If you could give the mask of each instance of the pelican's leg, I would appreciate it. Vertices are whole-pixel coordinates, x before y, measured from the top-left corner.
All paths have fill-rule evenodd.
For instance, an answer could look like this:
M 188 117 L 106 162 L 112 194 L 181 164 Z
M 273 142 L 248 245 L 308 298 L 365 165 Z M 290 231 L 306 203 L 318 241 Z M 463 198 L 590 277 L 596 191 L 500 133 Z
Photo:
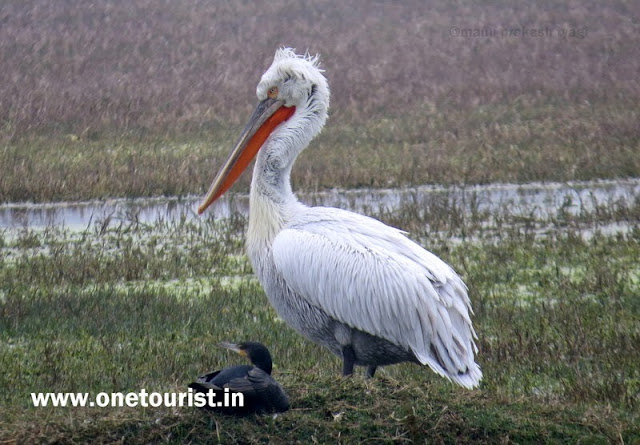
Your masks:
M 354 367 L 355 361 L 355 353 L 350 345 L 342 347 L 343 363 L 343 376 L 348 376 L 353 374 Z
M 373 378 L 376 371 L 377 367 L 376 365 L 369 365 L 367 368 L 366 374 L 368 378 Z

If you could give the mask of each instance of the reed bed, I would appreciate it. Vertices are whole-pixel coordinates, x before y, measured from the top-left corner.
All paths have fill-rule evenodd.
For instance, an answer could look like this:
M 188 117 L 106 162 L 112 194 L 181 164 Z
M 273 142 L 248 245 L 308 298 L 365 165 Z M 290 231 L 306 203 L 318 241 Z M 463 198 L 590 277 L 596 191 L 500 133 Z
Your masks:
M 7 0 L 0 7 L 0 147 L 0 201 L 45 201 L 127 196 L 202 194 L 255 104 L 254 88 L 277 47 L 285 45 L 320 53 L 333 92 L 330 125 L 294 168 L 294 182 L 301 188 L 313 190 L 330 187 L 399 186 L 410 184 L 615 178 L 639 175 L 639 50 L 635 18 L 640 16 L 637 4 L 625 2 L 546 2 L 522 6 L 500 1 L 476 5 L 411 1 L 398 4 L 324 1 L 313 5 L 276 1 L 267 5 L 199 1 L 173 2 L 106 0 L 89 4 L 79 0 L 55 2 Z

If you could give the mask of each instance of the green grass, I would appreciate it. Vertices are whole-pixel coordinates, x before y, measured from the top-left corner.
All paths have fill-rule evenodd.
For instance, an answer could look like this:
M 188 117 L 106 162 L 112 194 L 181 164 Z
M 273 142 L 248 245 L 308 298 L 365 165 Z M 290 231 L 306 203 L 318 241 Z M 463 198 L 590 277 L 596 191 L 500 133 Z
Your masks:
M 480 225 L 494 219 L 495 215 L 475 215 L 475 221 L 453 217 L 433 231 L 424 224 L 428 215 L 412 214 L 409 207 L 396 216 L 414 221 L 418 240 L 453 265 L 467 281 L 475 311 L 474 322 L 480 337 L 478 358 L 485 376 L 480 389 L 469 391 L 453 386 L 427 369 L 407 364 L 384 368 L 374 380 L 365 380 L 361 373 L 349 379 L 339 378 L 340 362 L 323 348 L 304 340 L 281 321 L 270 306 L 243 253 L 242 239 L 246 221 L 238 216 L 220 223 L 205 219 L 141 225 L 132 220 L 79 232 L 58 229 L 5 231 L 0 238 L 0 379 L 1 403 L 0 439 L 8 442 L 127 443 L 244 442 L 317 443 L 452 443 L 467 442 L 490 443 L 633 443 L 640 440 L 640 350 L 640 270 L 637 261 L 640 244 L 640 230 L 637 226 L 625 235 L 582 237 L 570 225 L 590 218 L 585 214 L 563 224 L 544 238 L 535 237 L 526 226 L 506 222 L 498 239 Z M 33 408 L 30 403 L 30 392 L 75 392 L 184 391 L 189 382 L 203 372 L 243 361 L 215 346 L 220 341 L 263 340 L 273 352 L 276 375 L 290 394 L 292 410 L 277 417 L 228 418 L 188 408 Z M 451 243 L 448 236 L 462 231 L 473 242 Z M 440 212 L 455 216 L 455 207 Z

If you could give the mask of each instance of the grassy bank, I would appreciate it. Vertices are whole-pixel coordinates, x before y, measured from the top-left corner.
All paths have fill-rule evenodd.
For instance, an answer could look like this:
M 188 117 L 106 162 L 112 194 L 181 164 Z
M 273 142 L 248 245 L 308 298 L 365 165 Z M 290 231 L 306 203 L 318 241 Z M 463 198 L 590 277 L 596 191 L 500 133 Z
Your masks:
M 576 443 L 632 443 L 640 439 L 638 326 L 640 281 L 637 257 L 640 246 L 640 230 L 637 226 L 625 235 L 584 237 L 574 229 L 582 224 L 614 221 L 634 223 L 638 203 L 622 210 L 614 205 L 574 217 L 560 213 L 549 221 L 510 220 L 507 208 L 502 216 L 476 214 L 465 219 L 452 208 L 418 214 L 410 206 L 395 214 L 395 218 L 414 221 L 414 237 L 455 266 L 469 284 L 481 349 L 479 360 L 486 377 L 478 390 L 469 391 L 454 387 L 428 370 L 414 365 L 388 366 L 371 382 L 358 375 L 348 379 L 336 379 L 341 364 L 325 350 L 303 339 L 282 323 L 270 306 L 243 253 L 242 238 L 245 219 L 160 222 L 152 226 L 137 224 L 135 218 L 77 233 L 58 229 L 5 231 L 0 239 L 0 308 L 2 419 L 0 433 L 1 440 L 110 443 L 187 442 L 353 442 L 372 440 L 383 442 Z M 190 408 L 32 408 L 29 393 L 40 391 L 82 392 L 181 391 L 199 373 L 242 361 L 214 345 L 220 340 L 260 339 L 270 346 L 274 356 L 276 377 L 286 386 L 292 401 L 292 411 L 273 419 L 269 417 L 240 420 L 205 414 Z M 529 228 L 539 222 L 556 227 L 543 238 L 534 236 Z M 502 223 L 499 239 L 485 229 Z M 450 235 L 475 240 L 452 244 Z M 439 221 L 435 231 L 425 220 Z M 401 221 L 381 214 L 391 223 Z

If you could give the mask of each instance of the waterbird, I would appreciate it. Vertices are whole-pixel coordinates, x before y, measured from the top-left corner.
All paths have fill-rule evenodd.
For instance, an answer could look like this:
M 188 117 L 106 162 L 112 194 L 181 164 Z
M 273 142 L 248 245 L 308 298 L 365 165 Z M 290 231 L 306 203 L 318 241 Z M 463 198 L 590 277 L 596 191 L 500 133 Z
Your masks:
M 246 242 L 248 256 L 270 302 L 281 318 L 305 337 L 325 347 L 342 359 L 342 375 L 352 375 L 355 365 L 367 367 L 367 375 L 372 378 L 378 367 L 406 361 L 427 365 L 438 374 L 466 388 L 476 387 L 483 376 L 475 360 L 477 338 L 470 316 L 472 311 L 466 285 L 449 265 L 408 238 L 406 233 L 372 218 L 340 209 L 325 207 L 309 207 L 299 202 L 291 188 L 290 175 L 295 159 L 324 126 L 327 118 L 330 98 L 328 83 L 319 66 L 318 56 L 298 55 L 290 48 L 281 48 L 276 51 L 273 63 L 262 76 L 257 87 L 258 104 L 227 159 L 218 172 L 198 209 L 200 215 L 231 187 L 252 160 L 256 157 L 250 189 L 250 208 Z
M 227 368 L 200 376 L 197 380 L 189 385 L 194 391 L 207 394 L 211 389 L 215 394 L 213 403 L 225 403 L 225 388 L 231 393 L 242 393 L 243 399 L 243 406 L 213 406 L 205 405 L 204 408 L 227 414 L 240 415 L 274 413 L 283 412 L 289 410 L 289 400 L 282 386 L 271 376 L 272 366 L 272 359 L 269 351 L 265 345 L 260 342 L 248 342 L 236 343 L 223 342 L 219 345 L 249 358 L 253 366 L 247 365 L 241 365 Z M 226 400 L 230 401 L 234 398 L 228 395 Z

